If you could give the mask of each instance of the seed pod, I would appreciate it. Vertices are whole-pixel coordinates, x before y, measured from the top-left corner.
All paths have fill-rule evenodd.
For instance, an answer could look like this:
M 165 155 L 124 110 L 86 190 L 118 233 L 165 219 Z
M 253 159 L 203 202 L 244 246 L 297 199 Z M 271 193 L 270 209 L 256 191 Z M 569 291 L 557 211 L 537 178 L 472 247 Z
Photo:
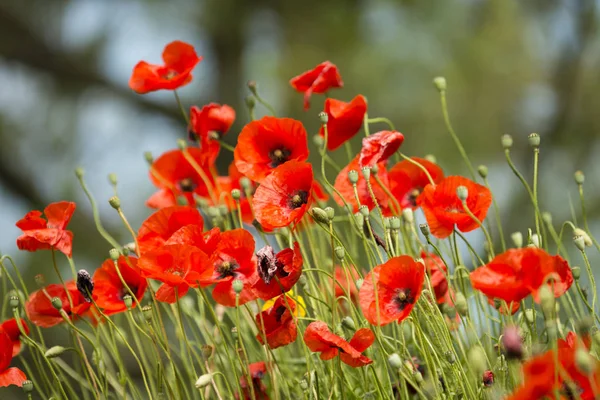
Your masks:
M 539 134 L 535 133 L 532 133 L 528 135 L 528 141 L 531 147 L 535 149 L 538 149 L 540 145 L 541 140 Z
M 53 297 L 51 300 L 51 303 L 54 308 L 59 311 L 62 310 L 62 303 L 61 299 L 57 297 Z
M 511 135 L 506 134 L 501 137 L 501 142 L 504 149 L 507 150 L 511 148 L 513 144 L 513 140 Z
M 47 358 L 53 358 L 57 357 L 61 355 L 65 352 L 65 348 L 61 346 L 53 346 L 46 351 L 44 355 Z
M 115 196 L 112 196 L 108 201 L 110 205 L 113 209 L 118 210 L 121 208 L 121 205 L 119 197 Z
M 31 393 L 33 390 L 34 386 L 32 381 L 30 380 L 24 380 L 22 384 L 22 388 L 25 393 Z
M 82 269 L 77 272 L 77 277 L 76 284 L 78 291 L 82 294 L 86 301 L 86 302 L 91 303 L 91 296 L 94 288 L 94 284 L 91 276 L 86 270 Z
M 358 177 L 358 172 L 355 170 L 350 170 L 348 173 L 348 178 L 351 184 L 355 185 L 358 181 L 359 175 Z

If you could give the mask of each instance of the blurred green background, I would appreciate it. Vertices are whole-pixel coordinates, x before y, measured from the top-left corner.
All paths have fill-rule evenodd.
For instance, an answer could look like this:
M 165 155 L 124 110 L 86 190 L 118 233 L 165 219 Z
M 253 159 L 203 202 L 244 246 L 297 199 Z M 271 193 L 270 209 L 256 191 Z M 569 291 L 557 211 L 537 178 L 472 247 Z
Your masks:
M 142 152 L 151 150 L 155 156 L 174 147 L 177 138 L 185 137 L 186 129 L 170 91 L 139 96 L 126 86 L 133 66 L 140 60 L 158 63 L 164 44 L 176 39 L 192 43 L 204 59 L 195 70 L 193 82 L 179 91 L 185 106 L 215 101 L 232 105 L 237 111 L 236 123 L 224 140 L 235 144 L 236 135 L 249 118 L 244 105 L 247 80 L 257 80 L 261 95 L 273 104 L 279 114 L 302 120 L 311 136 L 318 131 L 318 115 L 325 97 L 315 94 L 310 111 L 303 112 L 302 95 L 293 91 L 287 80 L 327 59 L 338 65 L 346 86 L 329 94 L 345 101 L 360 93 L 369 99 L 369 117 L 387 116 L 405 136 L 404 153 L 417 156 L 433 153 L 448 175 L 467 172 L 443 124 L 438 93 L 431 82 L 439 74 L 448 79 L 448 101 L 452 122 L 474 164 L 487 164 L 490 169 L 490 181 L 501 208 L 506 232 L 526 231 L 533 223 L 525 192 L 504 161 L 500 138 L 505 132 L 514 136 L 513 158 L 526 177 L 532 177 L 532 153 L 527 143 L 527 134 L 538 131 L 542 139 L 540 196 L 542 209 L 551 211 L 557 228 L 571 215 L 570 203 L 580 220 L 579 201 L 572 175 L 578 168 L 586 172 L 587 203 L 592 230 L 597 231 L 600 212 L 600 168 L 596 167 L 600 149 L 600 72 L 599 2 L 594 0 L 389 0 L 314 0 L 96 1 L 1 0 L 0 9 L 0 251 L 13 255 L 30 282 L 37 272 L 52 276 L 49 253 L 19 253 L 14 242 L 20 231 L 13 224 L 30 209 L 42 209 L 49 201 L 74 200 L 79 205 L 70 227 L 75 234 L 74 255 L 78 268 L 96 269 L 110 248 L 95 230 L 90 208 L 72 172 L 77 165 L 85 168 L 87 183 L 101 205 L 100 211 L 108 231 L 125 242 L 131 240 L 106 200 L 113 194 L 106 177 L 111 172 L 118 174 L 123 209 L 135 228 L 151 213 L 142 204 L 153 191 Z M 222 149 L 219 168 L 223 174 L 233 156 Z M 575 263 L 582 263 L 569 242 Z M 360 135 L 356 136 L 353 147 L 358 150 Z M 338 159 L 345 162 L 343 149 Z

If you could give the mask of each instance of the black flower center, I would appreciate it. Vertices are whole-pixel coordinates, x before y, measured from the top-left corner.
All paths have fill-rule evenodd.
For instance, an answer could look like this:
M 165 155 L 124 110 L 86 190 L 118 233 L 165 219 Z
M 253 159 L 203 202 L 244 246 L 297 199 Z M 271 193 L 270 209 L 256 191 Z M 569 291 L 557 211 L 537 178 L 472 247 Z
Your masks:
M 275 310 L 276 321 L 279 323 L 281 322 L 282 317 L 286 310 L 286 307 L 282 305 Z
M 398 289 L 395 296 L 394 297 L 393 301 L 397 306 L 400 311 L 404 310 L 405 307 L 409 305 L 414 303 L 415 299 L 413 295 L 412 294 L 410 289 Z
M 223 279 L 227 277 L 233 277 L 236 275 L 235 270 L 239 268 L 239 265 L 234 262 L 226 261 L 224 261 L 216 266 L 216 269 L 219 274 L 219 279 Z
M 185 178 L 181 180 L 180 180 L 178 184 L 182 192 L 193 192 L 197 186 L 195 182 L 190 178 Z
M 291 154 L 291 152 L 287 149 L 283 147 L 282 147 L 272 150 L 269 154 L 269 156 L 271 160 L 271 167 L 275 168 L 276 167 L 286 162 L 289 158 Z
M 289 198 L 289 207 L 294 209 L 298 208 L 307 203 L 308 197 L 308 192 L 302 190 L 297 192 L 294 195 Z
M 413 188 L 408 194 L 408 202 L 412 205 L 410 206 L 416 207 L 417 205 L 417 199 L 420 194 L 422 190 L 421 188 Z

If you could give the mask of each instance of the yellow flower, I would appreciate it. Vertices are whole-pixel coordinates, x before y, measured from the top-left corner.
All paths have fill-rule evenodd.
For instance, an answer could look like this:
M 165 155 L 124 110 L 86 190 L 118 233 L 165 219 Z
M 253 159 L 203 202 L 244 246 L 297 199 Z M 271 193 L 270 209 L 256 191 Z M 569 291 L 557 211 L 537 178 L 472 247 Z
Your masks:
M 298 295 L 299 296 L 294 296 L 294 292 L 293 289 L 286 293 L 287 297 L 292 299 L 296 304 L 297 306 L 294 312 L 294 316 L 304 317 L 306 314 L 306 305 L 304 300 L 302 296 Z M 262 311 L 265 311 L 273 306 L 275 302 L 276 297 L 265 302 L 262 308 Z

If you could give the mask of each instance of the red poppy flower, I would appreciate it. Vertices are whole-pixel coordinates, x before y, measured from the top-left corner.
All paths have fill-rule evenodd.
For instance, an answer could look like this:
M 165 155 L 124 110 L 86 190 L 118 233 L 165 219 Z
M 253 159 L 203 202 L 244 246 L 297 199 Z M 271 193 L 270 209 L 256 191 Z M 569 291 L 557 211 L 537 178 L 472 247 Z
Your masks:
M 146 277 L 158 280 L 163 283 L 156 293 L 156 299 L 162 302 L 173 303 L 186 294 L 191 287 L 197 287 L 199 282 L 203 282 L 207 281 L 207 270 L 209 266 L 208 256 L 202 251 L 196 247 L 184 244 L 165 244 L 163 247 L 148 251 L 142 255 L 138 262 L 138 266 L 143 272 Z
M 464 186 L 468 189 L 467 207 L 476 218 L 482 223 L 492 202 L 492 194 L 487 188 L 461 176 L 448 176 L 437 185 L 427 185 L 417 200 L 418 206 L 422 207 L 432 235 L 441 239 L 448 237 L 453 231 L 455 227 L 462 232 L 468 232 L 479 228 L 479 224 L 466 213 L 461 202 L 456 193 L 458 186 Z
M 569 348 L 576 349 L 579 344 L 579 339 L 581 339 L 581 342 L 585 347 L 588 351 L 592 345 L 592 339 L 590 336 L 589 331 L 579 336 L 573 331 L 569 331 L 565 338 L 566 339 L 558 339 L 558 348 L 569 347 Z
M 260 183 L 277 167 L 291 160 L 305 161 L 308 157 L 307 133 L 301 122 L 288 118 L 279 118 L 267 116 L 259 120 L 251 122 L 245 126 L 239 134 L 238 141 L 234 151 L 235 164 L 240 173 L 255 181 Z
M 327 130 L 327 146 L 328 150 L 333 151 L 357 134 L 363 124 L 364 117 L 367 111 L 367 105 L 366 100 L 363 95 L 358 95 L 349 102 L 345 102 L 330 98 L 326 99 L 324 107 L 324 112 L 328 115 Z M 319 133 L 320 136 L 324 137 L 325 131 L 321 126 Z
M 192 106 L 190 110 L 190 127 L 192 132 L 199 137 L 205 139 L 203 138 L 211 139 L 210 134 L 214 133 L 218 139 L 223 136 L 231 127 L 235 119 L 236 114 L 234 109 L 228 105 L 222 105 L 215 103 L 210 103 L 210 104 L 203 106 L 201 110 L 198 106 Z
M 293 287 L 300 277 L 302 273 L 302 264 L 303 262 L 298 243 L 296 241 L 293 248 L 287 248 L 275 254 L 273 248 L 267 245 L 257 252 L 257 273 L 252 287 L 257 296 L 264 300 L 268 300 L 280 295 L 288 291 Z
M 359 166 L 359 156 L 357 156 L 337 175 L 334 186 L 341 194 L 344 200 L 349 204 L 353 206 L 353 212 L 358 212 L 359 207 L 356 198 L 353 186 L 349 180 L 348 175 L 349 171 L 353 170 L 357 171 L 359 178 L 357 184 L 358 197 L 361 205 L 365 205 L 371 210 L 375 207 L 375 203 L 368 189 L 368 186 Z M 378 204 L 386 213 L 388 206 L 389 199 L 383 188 L 377 182 L 375 178 L 375 174 L 371 172 L 370 181 L 372 189 Z M 378 163 L 378 171 L 376 175 L 383 185 L 388 185 L 388 179 L 385 162 Z M 334 199 L 340 206 L 344 206 L 343 200 L 335 193 Z
M 310 350 L 314 352 L 320 352 L 320 358 L 323 360 L 328 360 L 333 358 L 339 354 L 342 362 L 352 367 L 361 367 L 372 363 L 372 360 L 361 354 L 374 343 L 375 337 L 372 331 L 367 328 L 362 328 L 357 330 L 352 338 L 349 342 L 331 332 L 326 323 L 320 321 L 316 321 L 309 324 L 304 334 L 304 341 Z
M 29 319 L 33 324 L 43 328 L 51 327 L 64 322 L 63 318 L 58 310 L 52 305 L 51 301 L 55 296 L 62 301 L 62 310 L 73 319 L 83 316 L 90 308 L 91 304 L 87 302 L 83 295 L 78 290 L 75 282 L 71 280 L 65 283 L 69 295 L 62 284 L 51 284 L 47 286 L 43 290 L 39 290 L 31 294 L 25 305 L 25 310 Z M 72 302 L 72 307 L 69 299 L 70 298 Z
M 573 282 L 572 274 L 567 262 L 560 256 L 551 256 L 542 249 L 531 247 L 518 249 L 511 249 L 497 256 L 489 263 L 471 272 L 470 277 L 473 287 L 487 296 L 490 300 L 497 299 L 504 300 L 508 305 L 512 302 L 518 303 L 531 293 L 538 302 L 538 290 L 546 282 L 551 279 L 555 297 L 559 297 L 566 292 Z
M 23 382 L 27 379 L 26 375 L 19 369 L 15 367 L 9 368 L 13 357 L 13 345 L 9 336 L 6 332 L 0 331 L 0 387 L 6 387 L 11 385 L 15 385 L 21 387 Z
M 306 162 L 290 161 L 276 168 L 273 173 L 266 178 L 257 189 L 254 196 L 254 210 L 257 221 L 267 230 L 288 226 L 293 223 L 298 223 L 304 215 L 312 201 L 313 173 L 311 164 Z
M 404 138 L 403 134 L 397 131 L 380 131 L 362 139 L 362 147 L 360 155 L 359 165 L 362 167 L 366 166 L 371 167 L 380 162 L 385 161 L 399 149 L 403 142 Z
M 297 337 L 297 328 L 293 316 L 296 306 L 295 302 L 288 295 L 286 300 L 283 295 L 277 298 L 273 306 L 267 310 L 256 315 L 255 319 L 259 332 L 256 336 L 259 342 L 263 345 L 265 337 L 269 348 L 274 349 L 286 345 L 295 341 Z
M 188 225 L 197 226 L 202 232 L 203 224 L 203 219 L 199 211 L 195 208 L 184 206 L 174 206 L 161 209 L 154 213 L 142 223 L 138 233 L 139 254 L 142 255 L 148 251 L 160 248 L 166 243 L 173 234 L 181 228 Z
M 0 324 L 0 332 L 5 332 L 9 337 L 12 343 L 12 357 L 18 355 L 21 349 L 21 332 L 15 318 L 7 320 Z M 29 328 L 24 319 L 21 319 L 20 322 L 24 330 L 27 335 L 29 334 Z
M 389 184 L 391 192 L 397 200 L 401 208 L 412 208 L 413 210 L 417 208 L 417 199 L 423 190 L 430 182 L 424 171 L 416 165 L 407 160 L 404 160 L 394 165 L 388 172 Z M 416 157 L 410 158 L 422 165 L 429 173 L 434 183 L 438 184 L 443 180 L 444 176 L 442 169 L 437 165 L 424 159 Z
M 232 287 L 233 281 L 239 279 L 244 283 L 243 289 L 239 296 L 239 306 L 256 298 L 251 286 L 256 279 L 257 269 L 256 270 L 257 260 L 254 252 L 255 242 L 253 236 L 247 231 L 243 229 L 235 229 L 221 233 L 220 240 L 214 249 L 210 254 L 209 267 L 206 273 L 205 284 L 216 283 L 212 293 L 214 300 L 219 304 L 231 307 L 236 306 L 236 294 Z
M 425 269 L 421 262 L 416 262 L 412 257 L 404 255 L 391 258 L 385 263 L 376 267 L 366 275 L 359 293 L 360 305 L 365 318 L 372 324 L 382 326 L 394 321 L 402 321 L 409 315 L 420 296 L 424 281 Z M 373 289 L 376 284 L 377 292 Z
M 160 190 L 154 194 L 145 202 L 148 207 L 158 209 L 171 206 L 178 205 L 178 198 L 185 198 L 188 205 L 195 206 L 194 194 L 201 197 L 209 197 L 209 192 L 215 189 L 215 182 L 210 167 L 213 161 L 213 155 L 208 154 L 201 149 L 191 147 L 186 150 L 202 172 L 201 175 L 186 158 L 181 150 L 172 150 L 165 153 L 153 162 L 149 173 L 152 183 Z
M 430 283 L 436 297 L 438 304 L 446 303 L 448 290 L 448 283 L 446 278 L 447 272 L 446 266 L 440 257 L 434 254 L 428 254 L 422 251 L 421 255 L 430 279 Z
M 150 64 L 145 61 L 141 61 L 134 67 L 132 75 L 129 81 L 129 87 L 136 92 L 140 94 L 144 94 L 149 92 L 163 89 L 170 90 L 175 90 L 191 82 L 192 78 L 191 72 L 194 68 L 202 59 L 202 57 L 198 57 L 193 47 L 189 44 L 179 41 L 175 41 L 168 44 L 163 51 L 162 58 L 165 64 L 161 65 Z
M 290 84 L 295 90 L 304 94 L 304 109 L 308 110 L 310 106 L 310 98 L 313 93 L 322 94 L 333 88 L 339 88 L 343 87 L 343 82 L 336 66 L 329 61 L 325 61 L 317 66 L 313 69 L 295 77 L 290 80 Z
M 131 293 L 126 289 L 128 288 L 140 302 L 147 288 L 147 282 L 137 265 L 138 259 L 133 257 L 128 257 L 128 262 L 124 256 L 121 256 L 117 263 L 123 282 L 118 274 L 112 259 L 107 259 L 94 273 L 93 277 L 94 287 L 93 294 L 94 300 L 97 306 L 102 309 L 104 314 L 111 315 L 128 310 L 123 301 L 123 297 Z M 136 302 L 133 298 L 132 307 L 135 307 Z
M 253 390 L 249 387 L 245 375 L 240 376 L 240 385 L 242 389 L 242 398 L 245 400 L 269 400 L 269 397 L 266 391 L 266 386 L 262 383 L 262 379 L 267 372 L 267 368 L 265 362 L 256 362 L 250 364 L 248 367 L 250 376 L 252 380 Z M 239 397 L 236 393 L 236 398 L 240 398 Z M 252 392 L 254 392 L 254 396 L 252 396 Z
M 62 201 L 49 204 L 44 210 L 44 214 L 47 219 L 42 218 L 42 212 L 36 210 L 28 212 L 23 219 L 19 220 L 16 224 L 24 233 L 17 238 L 17 245 L 19 249 L 33 252 L 38 250 L 55 248 L 63 253 L 70 258 L 72 254 L 72 243 L 73 235 L 71 231 L 65 230 L 71 219 L 76 207 L 75 203 L 71 202 Z
M 334 270 L 334 276 L 336 281 L 335 290 L 335 294 L 336 298 L 348 295 L 351 300 L 356 303 L 358 300 L 358 289 L 356 285 L 356 281 L 360 278 L 359 274 L 353 266 L 348 266 L 348 268 L 343 268 L 337 265 Z

